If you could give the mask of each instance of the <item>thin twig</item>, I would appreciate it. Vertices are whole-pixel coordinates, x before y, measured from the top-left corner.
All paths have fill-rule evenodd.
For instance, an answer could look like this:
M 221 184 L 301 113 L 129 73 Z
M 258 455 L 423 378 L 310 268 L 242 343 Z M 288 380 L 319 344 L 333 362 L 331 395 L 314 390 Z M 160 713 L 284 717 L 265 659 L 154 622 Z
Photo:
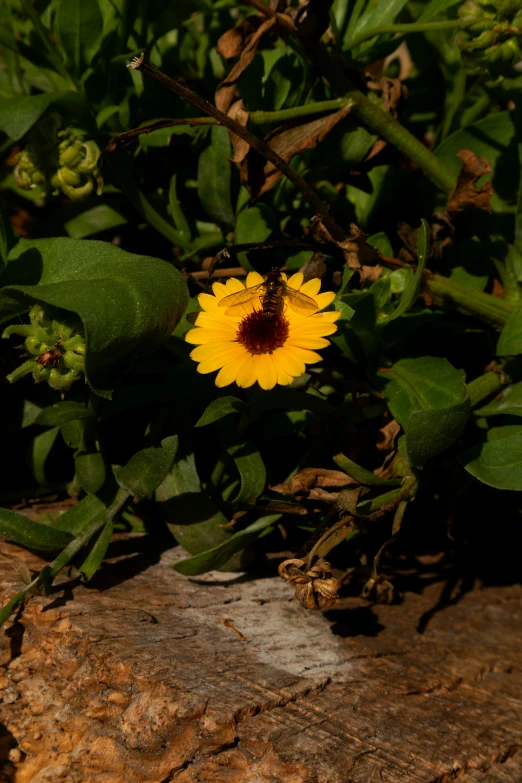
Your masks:
M 280 25 L 288 32 L 297 37 L 296 31 L 292 21 L 289 17 L 284 14 L 279 13 L 263 3 L 262 0 L 242 0 L 244 3 L 249 5 L 267 17 L 271 18 L 275 17 Z
M 123 132 L 112 138 L 107 145 L 102 154 L 115 151 L 119 146 L 126 146 L 141 135 L 145 135 L 160 129 L 182 125 L 197 126 L 214 124 L 211 118 L 205 117 L 197 117 L 195 118 L 165 119 L 157 121 L 153 123 Z
M 191 272 L 187 272 L 187 277 L 190 277 L 196 280 L 208 278 L 212 272 L 212 277 L 218 278 L 225 277 L 242 277 L 247 275 L 249 273 L 242 267 L 235 267 L 231 268 L 226 268 L 214 270 L 204 270 Z
M 344 241 L 347 237 L 346 233 L 329 214 L 329 209 L 321 200 L 310 185 L 301 177 L 267 144 L 237 122 L 191 90 L 168 76 L 151 64 L 145 61 L 145 56 L 143 52 L 139 58 L 135 58 L 128 66 L 145 74 L 160 82 L 170 90 L 196 106 L 202 111 L 216 119 L 219 123 L 244 140 L 263 157 L 272 163 L 303 193 L 333 237 L 338 241 Z

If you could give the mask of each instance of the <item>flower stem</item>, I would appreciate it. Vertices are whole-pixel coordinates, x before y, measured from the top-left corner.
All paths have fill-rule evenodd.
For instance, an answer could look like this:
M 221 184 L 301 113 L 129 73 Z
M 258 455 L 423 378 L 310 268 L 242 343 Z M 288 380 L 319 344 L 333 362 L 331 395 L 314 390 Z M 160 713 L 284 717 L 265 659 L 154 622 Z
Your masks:
M 474 316 L 487 323 L 499 329 L 503 328 L 508 318 L 514 310 L 514 305 L 504 300 L 482 292 L 477 291 L 468 286 L 454 281 L 437 274 L 425 277 L 425 287 L 433 297 L 434 303 L 445 307 L 449 307 L 467 315 Z
M 353 49 L 361 43 L 377 36 L 386 34 L 401 33 L 405 34 L 409 33 L 438 31 L 455 29 L 461 26 L 461 20 L 446 20 L 435 22 L 418 22 L 399 24 L 383 25 L 365 30 L 345 45 L 347 49 Z
M 495 372 L 488 372 L 474 379 L 467 384 L 467 388 L 470 396 L 471 407 L 475 407 L 500 389 L 505 383 L 501 375 Z
M 371 130 L 380 135 L 396 147 L 410 160 L 419 166 L 429 179 L 443 191 L 450 193 L 456 188 L 456 178 L 453 172 L 388 112 L 384 110 L 379 99 L 375 96 L 368 96 L 356 89 L 337 63 L 332 60 L 327 50 L 321 45 L 314 47 L 314 57 L 318 66 L 332 86 L 339 92 L 344 93 L 344 98 L 353 101 L 353 113 Z

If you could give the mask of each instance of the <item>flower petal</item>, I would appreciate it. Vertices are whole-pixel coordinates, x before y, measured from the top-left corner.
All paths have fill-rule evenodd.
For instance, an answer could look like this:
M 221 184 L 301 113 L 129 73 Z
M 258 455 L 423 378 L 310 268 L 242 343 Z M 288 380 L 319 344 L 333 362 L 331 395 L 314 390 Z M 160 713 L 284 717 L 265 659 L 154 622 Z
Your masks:
M 313 351 L 303 348 L 297 347 L 292 347 L 288 346 L 287 349 L 292 351 L 297 357 L 307 364 L 315 363 L 321 361 L 322 357 L 317 353 Z
M 226 285 L 220 282 L 212 282 L 212 289 L 215 296 L 218 301 L 225 297 L 230 293 L 227 289 Z
M 294 351 L 287 344 L 273 352 L 273 357 L 278 369 L 286 373 L 295 377 L 298 377 L 305 372 L 305 364 L 303 360 L 298 357 Z
M 336 295 L 335 292 L 327 291 L 313 296 L 318 305 L 318 309 L 322 309 L 329 305 L 334 300 Z
M 236 342 L 224 340 L 225 341 L 218 341 L 204 344 L 200 344 L 192 350 L 190 356 L 194 361 L 201 362 L 211 358 L 219 353 L 224 352 L 230 347 L 238 347 L 243 351 L 245 349 Z
M 304 276 L 302 272 L 296 272 L 288 279 L 287 283 L 289 287 L 299 290 L 303 284 Z
M 249 355 L 243 362 L 238 370 L 236 378 L 236 383 L 239 387 L 246 388 L 250 387 L 255 383 L 257 376 L 256 356 Z
M 250 288 L 264 282 L 264 279 L 258 272 L 252 271 L 248 273 L 246 280 L 246 288 Z
M 289 346 L 310 349 L 319 349 L 324 348 L 330 345 L 330 341 L 325 339 L 321 336 L 296 336 L 294 337 L 289 337 L 287 343 Z
M 261 354 L 255 357 L 257 361 L 257 380 L 262 389 L 268 390 L 273 388 L 277 382 L 277 369 L 271 354 Z
M 191 344 L 199 345 L 224 341 L 228 341 L 231 342 L 235 340 L 235 329 L 213 328 L 197 328 L 197 327 L 185 333 L 185 341 Z
M 316 297 L 320 290 L 321 286 L 321 280 L 318 278 L 313 278 L 302 284 L 300 292 L 309 296 L 317 301 Z
M 237 278 L 229 278 L 226 282 L 226 286 L 228 293 L 232 293 L 237 292 L 244 290 L 245 286 L 243 282 Z
M 244 348 L 238 344 L 232 343 L 218 351 L 208 358 L 205 358 L 198 366 L 198 372 L 205 374 L 217 370 L 235 360 L 242 360 L 244 356 L 246 359 L 248 355 Z M 195 351 L 199 350 L 196 347 Z
M 229 385 L 235 381 L 239 370 L 242 365 L 241 359 L 235 359 L 220 369 L 215 380 L 216 386 L 220 388 Z
M 201 308 L 207 312 L 215 313 L 219 313 L 220 311 L 218 308 L 218 301 L 215 296 L 206 293 L 202 293 L 198 295 L 198 302 Z

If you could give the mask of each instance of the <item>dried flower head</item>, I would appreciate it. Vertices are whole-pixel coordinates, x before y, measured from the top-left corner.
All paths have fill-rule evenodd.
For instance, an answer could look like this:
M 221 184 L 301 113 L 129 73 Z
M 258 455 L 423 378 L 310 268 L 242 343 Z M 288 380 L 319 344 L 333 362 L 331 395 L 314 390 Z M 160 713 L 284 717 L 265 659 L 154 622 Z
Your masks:
M 334 604 L 338 597 L 342 582 L 332 576 L 330 564 L 323 559 L 317 560 L 315 564 L 307 569 L 306 561 L 299 559 L 289 559 L 280 564 L 278 571 L 280 576 L 286 581 L 295 584 L 296 598 L 303 607 L 313 610 L 320 609 Z

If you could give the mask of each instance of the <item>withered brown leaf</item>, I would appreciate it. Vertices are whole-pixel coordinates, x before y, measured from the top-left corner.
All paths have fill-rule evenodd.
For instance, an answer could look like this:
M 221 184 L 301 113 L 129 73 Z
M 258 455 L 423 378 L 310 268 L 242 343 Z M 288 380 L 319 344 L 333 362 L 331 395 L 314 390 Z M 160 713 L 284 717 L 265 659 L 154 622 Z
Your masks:
M 351 107 L 347 105 L 337 112 L 308 122 L 299 122 L 287 123 L 275 129 L 265 138 L 265 142 L 284 160 L 289 163 L 295 155 L 302 151 L 314 149 L 326 136 L 348 113 Z M 252 198 L 257 198 L 271 189 L 282 178 L 282 172 L 271 163 L 251 149 L 241 166 L 241 182 L 248 190 Z
M 335 488 L 345 487 L 355 483 L 354 480 L 341 471 L 310 467 L 301 470 L 287 482 L 269 487 L 272 491 L 284 494 L 292 494 L 298 499 L 309 497 L 313 499 L 325 499 L 332 500 L 336 497 L 335 493 L 322 492 L 317 490 L 330 487 Z
M 491 179 L 477 189 L 476 182 L 484 175 L 492 172 L 491 164 L 485 158 L 475 155 L 471 150 L 463 149 L 457 155 L 462 164 L 456 187 L 449 197 L 447 204 L 447 210 L 450 215 L 462 212 L 469 209 L 476 209 L 491 212 L 490 201 L 494 191 Z

